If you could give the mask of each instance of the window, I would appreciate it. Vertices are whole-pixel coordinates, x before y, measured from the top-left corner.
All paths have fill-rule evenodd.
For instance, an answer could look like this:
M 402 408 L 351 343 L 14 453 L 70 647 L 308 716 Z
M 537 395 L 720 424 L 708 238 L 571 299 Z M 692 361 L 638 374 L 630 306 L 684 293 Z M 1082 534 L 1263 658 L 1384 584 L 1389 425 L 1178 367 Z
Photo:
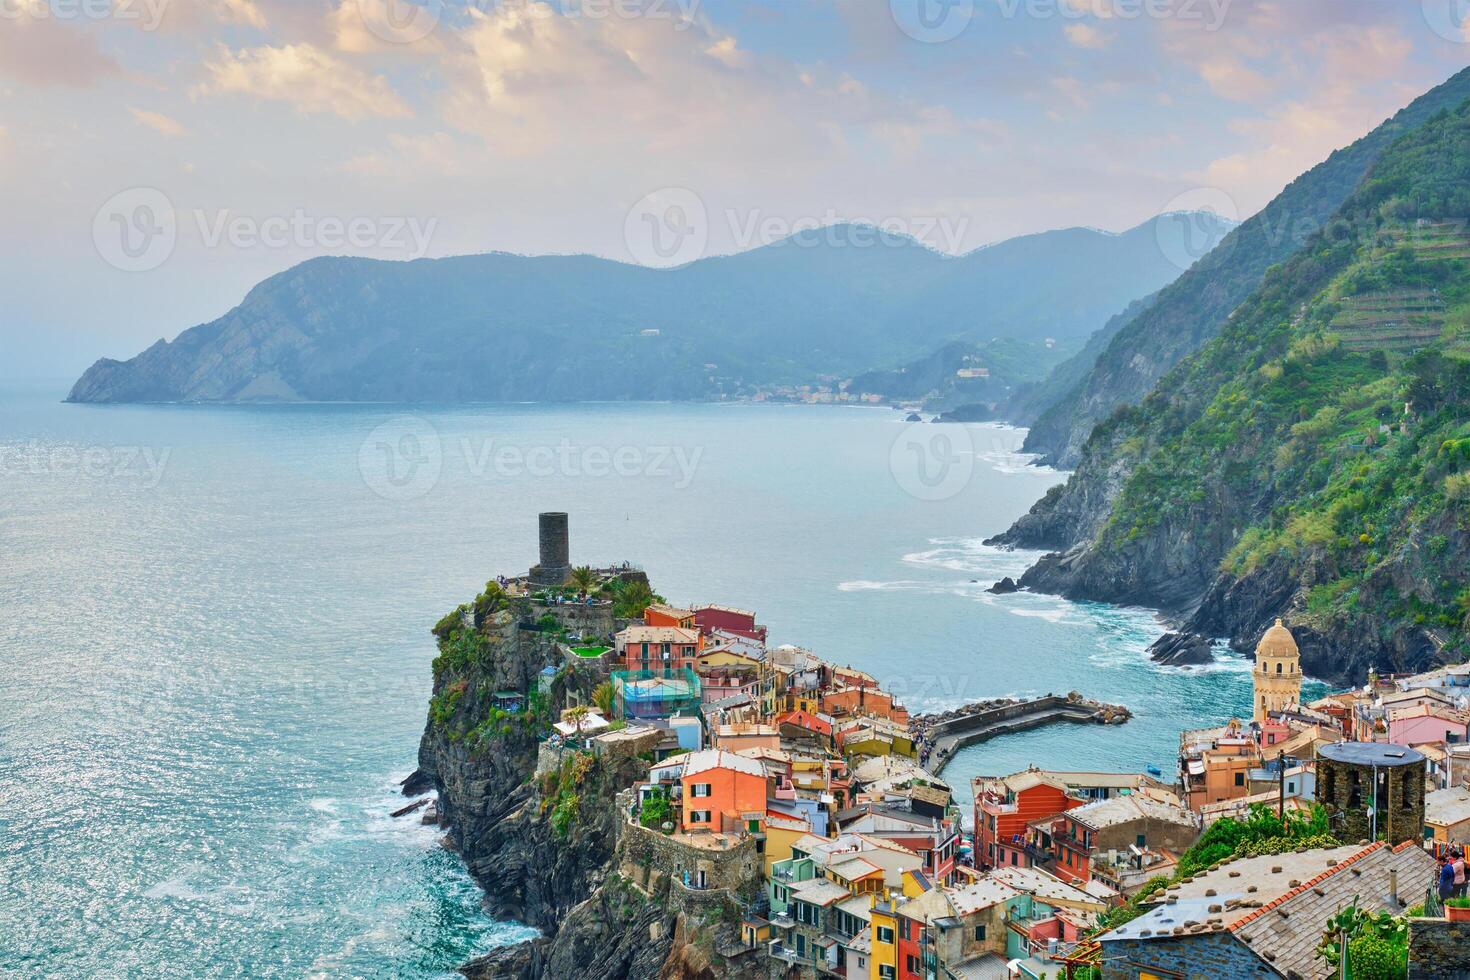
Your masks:
M 1146 834 L 1140 834 L 1136 836 L 1136 846 L 1141 849 L 1146 847 Z
M 986 925 L 976 925 L 974 928 L 974 941 L 984 941 L 986 938 Z
M 920 964 L 918 958 L 911 954 L 907 954 L 905 959 L 906 971 L 911 974 L 918 974 L 920 971 Z
M 711 794 L 711 784 L 693 784 L 691 788 L 691 796 L 695 798 L 708 798 Z
M 879 965 L 879 976 L 880 980 L 896 980 L 896 972 L 894 967 L 889 965 Z
M 711 823 L 711 811 L 692 811 L 690 814 L 690 823 Z
M 1278 662 L 1276 666 L 1276 673 L 1280 675 L 1283 671 L 1283 663 Z
M 892 928 L 880 925 L 877 929 L 877 942 L 885 944 L 893 944 L 894 940 L 894 933 Z
M 1241 772 L 1234 773 L 1234 785 L 1239 787 L 1245 785 L 1245 773 Z
M 908 919 L 900 918 L 899 921 L 899 934 L 902 939 L 906 940 L 910 938 L 910 924 Z

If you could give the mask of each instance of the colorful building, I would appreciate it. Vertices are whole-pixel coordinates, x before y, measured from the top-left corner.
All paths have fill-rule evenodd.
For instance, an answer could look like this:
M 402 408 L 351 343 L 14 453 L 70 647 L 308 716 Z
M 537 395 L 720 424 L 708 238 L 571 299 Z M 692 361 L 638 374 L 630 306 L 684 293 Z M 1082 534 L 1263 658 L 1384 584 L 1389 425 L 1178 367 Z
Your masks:
M 672 626 L 629 626 L 615 636 L 617 657 L 628 671 L 672 670 L 693 669 L 703 649 L 703 636 L 696 630 Z
M 764 645 L 767 639 L 767 627 L 756 622 L 756 614 L 750 611 L 721 605 L 709 604 L 693 607 L 692 614 L 694 621 L 700 629 L 708 635 L 721 631 L 755 640 Z
M 974 780 L 976 863 L 993 868 L 1001 863 L 1000 843 L 1004 842 L 1013 846 L 1024 845 L 1028 824 L 1082 805 L 1082 801 L 1069 796 L 1065 783 L 1037 769 L 1031 769 L 1002 777 L 979 777 Z
M 764 767 L 758 761 L 716 749 L 688 754 L 680 781 L 682 789 L 682 815 L 681 828 L 685 833 L 700 831 L 731 832 L 743 831 L 758 832 L 766 818 L 767 779 Z

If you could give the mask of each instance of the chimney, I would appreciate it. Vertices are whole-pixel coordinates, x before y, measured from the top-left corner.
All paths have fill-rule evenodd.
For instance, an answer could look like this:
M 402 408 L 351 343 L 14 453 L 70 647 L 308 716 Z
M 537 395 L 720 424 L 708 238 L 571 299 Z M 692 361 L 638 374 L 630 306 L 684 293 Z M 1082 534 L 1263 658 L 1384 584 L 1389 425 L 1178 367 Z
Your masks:
M 1390 896 L 1393 904 L 1399 905 L 1398 894 L 1398 873 L 1396 869 L 1391 869 L 1389 873 Z

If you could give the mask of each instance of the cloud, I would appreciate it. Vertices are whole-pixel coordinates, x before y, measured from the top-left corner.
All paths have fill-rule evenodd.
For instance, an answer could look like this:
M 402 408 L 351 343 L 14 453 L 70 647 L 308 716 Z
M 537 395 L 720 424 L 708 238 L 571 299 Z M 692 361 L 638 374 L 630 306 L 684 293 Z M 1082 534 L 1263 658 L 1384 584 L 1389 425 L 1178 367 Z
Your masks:
M 263 30 L 269 26 L 268 19 L 254 0 L 218 0 L 217 8 L 219 19 L 224 22 L 246 25 Z
M 1064 31 L 1069 41 L 1075 46 L 1086 49 L 1100 50 L 1109 46 L 1114 38 L 1097 28 L 1087 24 L 1072 24 L 1065 26 Z
M 401 118 L 413 115 L 410 107 L 393 90 L 385 77 L 366 73 L 311 44 L 303 43 L 276 47 L 265 46 L 236 51 L 220 46 L 215 59 L 205 64 L 210 80 L 198 89 L 199 94 L 238 93 L 266 100 L 287 102 L 306 114 L 333 114 L 349 120 L 359 120 L 370 117 Z
M 78 28 L 53 19 L 32 18 L 26 11 L 30 8 L 22 3 L 17 9 L 23 12 L 18 17 L 8 16 L 0 20 L 0 75 L 25 84 L 41 86 L 90 87 L 121 72 L 120 66 L 108 55 L 102 52 L 93 38 Z
M 159 113 L 130 106 L 129 112 L 142 124 L 165 136 L 174 137 L 184 135 L 186 130 L 178 121 L 166 115 Z

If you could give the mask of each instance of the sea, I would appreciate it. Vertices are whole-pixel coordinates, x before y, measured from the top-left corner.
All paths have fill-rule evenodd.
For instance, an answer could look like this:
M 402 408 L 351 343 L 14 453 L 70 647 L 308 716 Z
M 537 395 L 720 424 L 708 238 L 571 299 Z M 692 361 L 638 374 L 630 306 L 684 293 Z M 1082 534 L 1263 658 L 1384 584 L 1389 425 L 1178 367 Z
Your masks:
M 1155 666 L 1145 649 L 1163 630 L 1152 611 L 986 591 L 1001 576 L 1018 576 L 1037 555 L 984 546 L 1064 476 L 1019 453 L 1025 432 L 1004 426 L 915 423 L 889 408 L 744 404 L 93 406 L 63 404 L 65 383 L 11 383 L 0 388 L 0 977 L 443 977 L 467 958 L 533 933 L 484 913 L 477 888 L 431 826 L 392 817 L 398 782 L 413 770 L 430 688 L 431 624 L 498 574 L 520 573 L 537 560 L 537 512 L 567 511 L 574 563 L 639 565 L 672 603 L 710 601 L 757 610 L 774 643 L 793 643 L 875 674 L 916 713 L 984 698 L 1076 691 L 1130 706 L 1136 717 L 1123 727 L 1060 726 L 1016 734 L 962 751 L 945 773 L 965 801 L 971 776 L 1039 767 L 1172 773 L 1180 731 L 1250 712 L 1249 662 L 1229 655 L 1202 669 Z

